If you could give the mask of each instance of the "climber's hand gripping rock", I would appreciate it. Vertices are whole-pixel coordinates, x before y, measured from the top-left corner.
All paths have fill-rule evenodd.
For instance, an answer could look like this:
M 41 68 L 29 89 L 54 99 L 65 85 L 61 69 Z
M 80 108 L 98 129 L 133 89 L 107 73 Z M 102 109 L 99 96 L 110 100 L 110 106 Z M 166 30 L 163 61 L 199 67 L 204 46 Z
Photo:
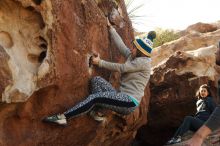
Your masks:
M 91 64 L 94 65 L 98 65 L 100 60 L 100 55 L 98 54 L 93 54 L 92 58 L 91 59 Z

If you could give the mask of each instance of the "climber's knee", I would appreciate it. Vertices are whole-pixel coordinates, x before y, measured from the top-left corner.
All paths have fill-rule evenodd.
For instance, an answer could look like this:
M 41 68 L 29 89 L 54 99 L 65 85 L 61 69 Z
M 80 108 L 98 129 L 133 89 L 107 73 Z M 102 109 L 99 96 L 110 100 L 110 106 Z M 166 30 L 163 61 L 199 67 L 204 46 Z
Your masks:
M 99 76 L 96 76 L 91 79 L 91 83 L 99 82 L 99 81 L 103 80 L 103 78 Z

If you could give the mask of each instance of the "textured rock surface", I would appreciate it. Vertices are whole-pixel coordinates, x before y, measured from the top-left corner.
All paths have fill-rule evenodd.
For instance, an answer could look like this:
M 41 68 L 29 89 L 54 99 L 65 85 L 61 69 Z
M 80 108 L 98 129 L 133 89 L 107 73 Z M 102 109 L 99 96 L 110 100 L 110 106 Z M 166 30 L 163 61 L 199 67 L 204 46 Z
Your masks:
M 180 32 L 181 35 L 185 35 L 193 32 L 197 32 L 204 33 L 216 31 L 218 28 L 218 23 L 215 23 L 211 24 L 198 22 L 198 23 L 188 26 L 186 29 Z
M 210 33 L 199 34 L 201 33 L 189 34 L 173 42 L 164 45 L 156 49 L 158 54 L 153 57 L 153 62 L 154 66 L 152 73 L 150 84 L 151 98 L 150 105 L 150 109 L 148 115 L 148 124 L 142 127 L 138 132 L 137 139 L 141 139 L 144 145 L 154 146 L 158 145 L 159 146 L 164 144 L 174 133 L 183 120 L 185 116 L 194 114 L 196 109 L 195 106 L 196 99 L 195 98 L 195 93 L 201 84 L 210 84 L 214 98 L 217 102 L 218 100 L 216 96 L 216 83 L 219 76 L 220 67 L 215 65 L 215 53 L 217 48 L 216 46 L 220 38 L 220 29 Z
M 12 82 L 9 83 L 5 89 L 2 95 L 2 101 L 10 102 L 14 102 L 25 101 L 37 88 L 37 76 L 39 67 L 43 64 L 43 60 L 46 56 L 47 48 L 47 42 L 45 38 L 47 31 L 44 32 L 45 25 L 41 15 L 37 12 L 30 6 L 26 8 L 22 7 L 18 2 L 9 0 L 2 0 L 0 3 L 0 44 L 9 57 L 8 64 L 8 68 L 10 68 Z
M 175 52 L 178 51 L 187 51 L 194 50 L 199 48 L 206 47 L 213 45 L 215 46 L 219 43 L 217 43 L 220 39 L 220 29 L 217 30 L 212 32 L 205 33 L 193 32 L 186 35 L 182 37 L 177 40 L 167 43 L 159 47 L 155 48 L 153 52 L 152 53 L 152 66 L 156 66 L 161 64 L 159 63 L 162 63 L 170 56 Z
M 5 146 L 65 146 L 69 145 L 74 146 L 96 146 L 129 145 L 132 139 L 135 135 L 137 129 L 147 121 L 147 112 L 149 101 L 149 88 L 146 89 L 146 95 L 141 104 L 141 107 L 135 111 L 133 115 L 122 117 L 109 111 L 107 123 L 102 124 L 98 123 L 87 116 L 83 116 L 70 120 L 68 127 L 59 127 L 52 125 L 42 123 L 41 119 L 46 116 L 55 113 L 62 112 L 84 98 L 88 93 L 88 84 L 91 77 L 95 75 L 100 75 L 109 80 L 117 87 L 118 74 L 96 68 L 89 68 L 88 59 L 93 52 L 99 52 L 101 57 L 107 60 L 114 61 L 124 61 L 117 50 L 111 42 L 106 25 L 105 13 L 110 15 L 125 43 L 129 46 L 132 39 L 132 31 L 130 22 L 129 22 L 123 0 L 119 3 L 109 0 L 94 1 L 88 0 L 67 0 L 63 1 L 59 0 L 0 0 L 0 56 L 1 60 L 0 67 L 0 90 L 2 94 L 2 100 L 8 102 L 22 102 L 9 104 L 3 103 L 0 106 L 0 145 Z

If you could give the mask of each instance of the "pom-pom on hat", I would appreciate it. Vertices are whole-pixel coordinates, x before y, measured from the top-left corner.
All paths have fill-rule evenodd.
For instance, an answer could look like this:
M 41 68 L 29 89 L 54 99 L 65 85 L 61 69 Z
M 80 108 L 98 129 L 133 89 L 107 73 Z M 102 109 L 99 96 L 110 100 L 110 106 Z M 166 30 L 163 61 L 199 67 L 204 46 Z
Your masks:
M 139 36 L 136 38 L 135 39 L 133 42 L 137 49 L 139 50 L 148 57 L 151 57 L 151 53 L 153 48 L 153 41 L 156 37 L 156 32 L 154 31 L 150 31 L 147 36 Z

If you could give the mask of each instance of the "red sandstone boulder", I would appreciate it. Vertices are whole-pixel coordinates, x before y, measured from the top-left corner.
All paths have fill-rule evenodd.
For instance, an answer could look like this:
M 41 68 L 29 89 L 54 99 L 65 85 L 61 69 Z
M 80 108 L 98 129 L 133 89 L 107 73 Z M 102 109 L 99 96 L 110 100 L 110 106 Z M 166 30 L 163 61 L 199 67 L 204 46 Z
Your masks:
M 199 48 L 213 46 L 211 45 L 217 46 L 218 42 L 220 39 L 220 29 L 217 30 L 213 32 L 206 33 L 192 32 L 182 37 L 177 40 L 172 41 L 164 44 L 154 49 L 152 53 L 152 66 L 154 67 L 161 64 L 162 63 L 173 54 L 177 51 L 186 51 L 195 50 Z
M 195 32 L 200 33 L 204 33 L 213 32 L 217 30 L 218 28 L 219 30 L 219 22 L 213 23 L 211 24 L 199 22 L 197 23 L 196 23 L 187 27 L 186 29 L 179 32 L 178 32 L 180 36 L 184 36 L 188 34 L 190 34 L 194 32 L 195 34 Z
M 197 23 L 189 26 L 189 28 L 188 26 L 186 30 L 189 31 L 196 31 L 202 33 L 212 32 L 217 30 L 217 27 L 215 25 L 204 23 L 198 22 L 200 23 Z
M 146 95 L 143 99 L 140 108 L 136 110 L 133 114 L 123 117 L 109 111 L 107 123 L 102 124 L 98 123 L 86 115 L 70 120 L 68 127 L 61 127 L 42 123 L 41 121 L 45 116 L 56 113 L 62 112 L 81 100 L 89 94 L 88 87 L 89 80 L 95 75 L 99 75 L 109 80 L 116 86 L 117 84 L 118 74 L 114 73 L 112 74 L 108 71 L 88 66 L 88 62 L 89 58 L 93 52 L 98 52 L 102 58 L 111 61 L 122 62 L 123 59 L 109 38 L 105 15 L 105 12 L 110 15 L 113 22 L 117 30 L 129 47 L 132 39 L 133 33 L 123 1 L 101 0 L 96 1 L 84 0 L 71 1 L 67 0 L 63 1 L 57 0 L 0 0 L 0 32 L 6 32 L 1 37 L 7 41 L 1 42 L 0 53 L 1 62 L 0 65 L 0 91 L 2 94 L 2 101 L 7 102 L 1 104 L 0 121 L 0 145 L 5 146 L 64 146 L 68 145 L 75 146 L 96 146 L 129 145 L 136 133 L 137 129 L 147 121 L 147 112 L 149 101 L 149 88 L 146 89 Z M 114 9 L 114 14 L 111 13 Z

